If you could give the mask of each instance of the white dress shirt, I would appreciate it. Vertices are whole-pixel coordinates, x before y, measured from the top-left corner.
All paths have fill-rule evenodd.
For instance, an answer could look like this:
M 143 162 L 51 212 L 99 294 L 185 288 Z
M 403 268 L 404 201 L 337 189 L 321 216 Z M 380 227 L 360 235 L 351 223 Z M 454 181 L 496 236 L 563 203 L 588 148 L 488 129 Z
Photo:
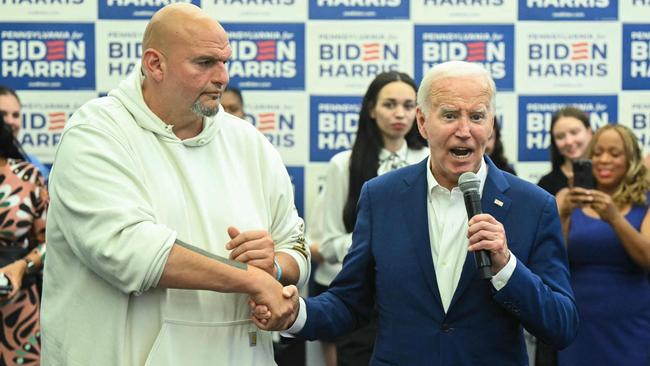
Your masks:
M 447 311 L 459 282 L 468 251 L 469 241 L 467 237 L 468 227 L 468 221 L 463 195 L 458 186 L 453 187 L 451 191 L 438 184 L 430 169 L 431 162 L 429 157 L 427 164 L 427 187 L 427 209 L 429 221 L 429 232 L 432 257 L 436 275 L 438 287 L 445 312 Z M 514 270 L 516 262 L 512 254 L 506 266 L 492 278 L 492 284 L 498 290 L 504 286 Z M 487 165 L 483 161 L 477 173 L 480 183 L 480 190 L 482 193 L 487 175 Z

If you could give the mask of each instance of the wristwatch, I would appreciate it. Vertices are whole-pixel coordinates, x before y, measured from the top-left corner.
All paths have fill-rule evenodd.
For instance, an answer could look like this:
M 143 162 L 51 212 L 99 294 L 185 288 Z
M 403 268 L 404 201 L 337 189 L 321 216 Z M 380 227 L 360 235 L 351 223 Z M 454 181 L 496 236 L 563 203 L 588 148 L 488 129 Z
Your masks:
M 37 269 L 34 262 L 30 259 L 26 258 L 21 259 L 24 260 L 26 263 L 26 269 L 25 273 L 28 274 L 32 274 L 37 272 Z

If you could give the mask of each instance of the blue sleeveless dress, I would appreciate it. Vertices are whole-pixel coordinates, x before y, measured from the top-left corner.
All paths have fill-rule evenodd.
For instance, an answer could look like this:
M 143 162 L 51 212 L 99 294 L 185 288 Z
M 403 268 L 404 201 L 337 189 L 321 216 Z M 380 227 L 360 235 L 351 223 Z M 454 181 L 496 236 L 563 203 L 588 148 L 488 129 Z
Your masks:
M 569 347 L 559 353 L 559 366 L 597 365 L 646 366 L 650 365 L 650 285 L 648 273 L 642 268 L 632 261 L 612 227 L 604 221 L 586 216 L 581 209 L 576 209 L 572 214 L 568 242 L 568 252 L 571 274 L 571 281 L 575 296 L 580 319 L 580 325 L 577 338 Z M 638 231 L 648 210 L 647 206 L 634 205 L 625 217 Z

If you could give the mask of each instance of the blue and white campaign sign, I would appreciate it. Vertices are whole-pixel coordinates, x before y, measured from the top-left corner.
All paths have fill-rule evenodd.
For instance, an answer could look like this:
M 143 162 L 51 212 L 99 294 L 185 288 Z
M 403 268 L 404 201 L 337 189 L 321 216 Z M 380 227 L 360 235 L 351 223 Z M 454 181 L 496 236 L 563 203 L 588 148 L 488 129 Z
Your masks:
M 378 22 L 343 22 L 334 27 L 328 22 L 313 22 L 308 29 L 309 57 L 308 74 L 308 81 L 309 89 L 312 94 L 364 94 L 368 86 L 378 73 L 389 71 L 401 71 L 412 75 L 412 26 L 405 22 L 391 22 L 391 27 L 386 27 L 384 23 Z M 382 29 L 381 33 L 376 31 Z
M 309 125 L 307 105 L 308 99 L 304 93 L 295 92 L 274 93 L 270 92 L 248 91 L 245 95 L 245 119 L 252 123 L 277 149 L 282 156 L 285 164 L 300 164 L 304 162 L 307 155 L 308 133 Z
M 518 156 L 519 161 L 549 161 L 550 157 L 549 149 L 550 143 L 550 128 L 552 116 L 555 112 L 565 106 L 574 106 L 584 111 L 588 114 L 593 131 L 609 123 L 615 123 L 618 119 L 618 109 L 617 96 L 613 95 L 601 96 L 587 95 L 577 96 L 564 96 L 554 95 L 552 96 L 519 96 L 519 127 Z
M 83 104 L 97 95 L 93 92 L 60 92 L 54 93 L 47 91 L 40 92 L 34 91 L 24 91 L 20 93 L 22 105 L 22 127 L 18 139 L 25 151 L 35 155 L 44 163 L 51 164 L 54 159 L 54 154 L 66 123 L 70 116 Z
M 28 89 L 39 90 L 54 89 L 58 90 L 87 89 L 95 89 L 95 59 L 94 48 L 95 37 L 93 24 L 75 23 L 66 24 L 60 23 L 3 23 L 0 32 L 0 78 L 2 82 L 16 89 Z
M 230 85 L 242 89 L 283 90 L 299 90 L 304 89 L 305 83 L 304 24 L 269 24 L 229 23 L 223 25 L 227 32 L 232 50 L 232 55 L 227 65 L 230 78 Z
M 293 186 L 294 192 L 294 201 L 298 214 L 302 218 L 304 218 L 304 212 L 305 190 L 305 180 L 304 167 L 298 166 L 287 166 L 286 168 L 291 180 Z
M 618 0 L 519 0 L 519 20 L 560 20 L 564 21 L 579 20 L 618 20 Z
M 409 19 L 409 0 L 309 0 L 309 19 L 333 19 L 337 20 L 346 19 Z
M 563 23 L 562 27 L 551 27 L 538 21 L 534 23 L 520 24 L 517 29 L 517 91 L 527 93 L 554 93 L 558 91 L 579 93 L 588 90 L 593 93 L 614 93 L 620 89 L 620 26 L 612 22 L 587 23 L 583 22 Z
M 640 143 L 644 150 L 644 156 L 650 153 L 650 92 L 638 92 L 636 93 L 625 93 L 620 96 L 620 118 L 619 123 L 631 128 L 635 133 L 638 138 Z
M 650 90 L 650 24 L 623 24 L 623 57 L 622 88 L 625 90 Z
M 499 91 L 510 91 L 514 89 L 514 27 L 510 25 L 444 25 L 442 26 L 415 26 L 415 80 L 419 83 L 428 70 L 440 63 L 459 60 L 481 64 L 489 71 L 493 78 Z
M 146 21 L 111 21 L 107 20 L 97 24 L 97 89 L 104 92 L 109 91 L 117 86 L 121 80 L 125 79 L 137 66 L 142 56 L 142 39 L 146 25 Z
M 165 5 L 177 3 L 191 3 L 198 6 L 201 6 L 201 0 L 98 0 L 98 11 L 99 19 L 141 19 L 146 20 L 150 19 L 153 14 Z
M 12 22 L 21 21 L 64 22 L 76 21 L 81 22 L 88 22 L 95 21 L 97 11 L 96 4 L 96 0 L 2 0 L 0 3 L 0 21 L 8 21 Z
M 503 144 L 506 157 L 514 165 L 517 159 L 518 126 L 517 113 L 517 98 L 515 93 L 507 92 L 497 92 L 496 99 L 496 115 L 501 127 L 501 140 Z
M 621 2 L 621 7 L 619 20 L 626 22 L 647 23 L 650 18 L 650 0 L 625 0 Z
M 411 0 L 411 20 L 417 23 L 426 24 L 461 24 L 465 23 L 469 24 L 504 23 L 514 23 L 517 18 L 517 0 Z
M 248 22 L 254 21 L 265 22 L 303 22 L 307 20 L 307 2 L 304 0 L 203 0 L 202 4 L 202 8 L 210 14 L 214 14 L 219 21 L 226 22 L 241 22 L 243 18 Z
M 327 162 L 338 152 L 351 149 L 355 138 L 358 125 L 359 114 L 361 107 L 362 97 L 352 96 L 311 96 L 310 101 L 310 118 L 311 122 L 310 135 L 310 161 Z

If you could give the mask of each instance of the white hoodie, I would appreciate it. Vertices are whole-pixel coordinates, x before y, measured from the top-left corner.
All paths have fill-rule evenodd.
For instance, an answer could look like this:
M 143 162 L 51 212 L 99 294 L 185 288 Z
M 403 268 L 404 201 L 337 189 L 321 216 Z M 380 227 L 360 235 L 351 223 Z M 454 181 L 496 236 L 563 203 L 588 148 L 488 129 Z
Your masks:
M 71 366 L 170 365 L 273 365 L 273 351 L 270 333 L 260 331 L 251 323 L 246 295 L 205 291 L 156 288 L 175 238 L 227 258 L 228 225 L 242 230 L 267 229 L 276 243 L 276 250 L 290 253 L 300 266 L 302 283 L 307 280 L 310 260 L 302 255 L 304 248 L 294 246 L 302 237 L 302 223 L 294 207 L 292 185 L 279 155 L 269 142 L 249 124 L 220 110 L 214 118 L 205 118 L 203 131 L 195 137 L 181 141 L 144 103 L 141 90 L 142 75 L 137 70 L 106 97 L 88 102 L 75 113 L 67 124 L 58 148 L 50 181 L 51 200 L 47 228 L 48 255 L 46 260 L 42 312 L 42 364 Z

